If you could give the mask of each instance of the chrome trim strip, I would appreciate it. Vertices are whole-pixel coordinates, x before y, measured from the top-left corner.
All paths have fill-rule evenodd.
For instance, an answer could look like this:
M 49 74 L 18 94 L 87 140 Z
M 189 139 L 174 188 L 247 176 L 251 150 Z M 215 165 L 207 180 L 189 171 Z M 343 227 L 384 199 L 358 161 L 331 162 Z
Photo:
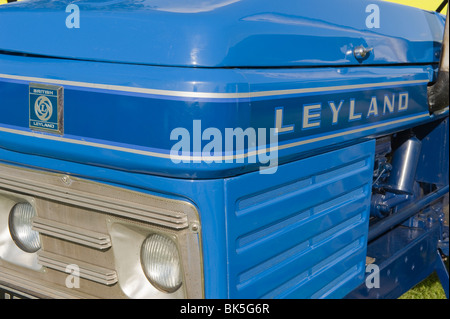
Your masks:
M 53 288 L 52 285 L 47 282 L 37 281 L 30 280 L 29 278 L 24 278 L 22 274 L 16 273 L 12 273 L 0 272 L 0 287 L 5 287 L 6 289 L 10 289 L 13 287 L 22 294 L 32 294 L 37 296 L 30 296 L 30 298 L 36 299 L 41 298 L 64 299 L 74 299 L 87 298 L 91 299 L 96 297 L 89 295 L 85 295 L 81 296 L 67 293 Z M 76 291 L 78 294 L 80 293 Z
M 159 153 L 155 152 L 145 151 L 117 146 L 99 143 L 83 141 L 79 140 L 61 137 L 49 135 L 45 135 L 37 133 L 0 127 L 0 132 L 15 134 L 24 136 L 40 138 L 48 140 L 58 141 L 70 143 L 79 145 L 97 147 L 112 150 L 125 152 L 148 156 L 153 157 L 166 158 L 168 159 L 172 157 L 168 154 Z
M 0 285 L 0 289 L 2 289 L 7 290 L 7 291 L 18 295 L 22 297 L 24 297 L 28 299 L 38 299 L 38 298 L 27 293 L 17 290 L 13 288 L 7 287 L 9 286 L 5 286 L 1 284 Z M 12 297 L 14 298 L 11 299 L 23 299 L 19 297 L 19 298 Z M 10 299 L 12 298 L 4 298 L 6 299 Z
M 189 156 L 173 155 L 148 151 L 139 150 L 111 145 L 84 141 L 55 136 L 39 134 L 36 133 L 0 127 L 0 132 L 4 132 L 14 134 L 25 136 L 41 138 L 49 140 L 64 142 L 78 145 L 94 147 L 123 152 L 146 156 L 173 160 L 190 161 L 215 160 L 219 160 L 223 161 L 241 159 L 257 155 L 261 153 L 263 154 L 268 152 L 267 148 L 236 155 L 218 156 Z M 427 113 L 417 115 L 404 118 L 362 127 L 357 129 L 352 129 L 337 133 L 316 137 L 300 141 L 288 143 L 277 147 L 278 150 L 288 149 L 298 146 L 329 139 L 366 131 L 391 125 L 403 123 L 423 118 L 429 118 L 431 114 Z
M 103 250 L 108 249 L 111 245 L 111 241 L 109 235 L 84 229 L 70 225 L 65 224 L 42 218 L 35 217 L 32 223 L 32 229 L 40 233 L 61 239 L 66 240 L 97 249 Z
M 184 91 L 176 91 L 135 87 L 94 83 L 84 82 L 52 79 L 35 77 L 0 74 L 0 78 L 30 82 L 39 82 L 48 84 L 63 85 L 105 90 L 112 91 L 119 91 L 133 93 L 139 93 L 153 95 L 176 97 L 195 98 L 222 99 L 250 98 L 271 96 L 313 93 L 342 90 L 348 90 L 372 88 L 416 84 L 424 84 L 429 82 L 429 80 L 421 80 L 399 81 L 375 83 L 336 86 L 285 90 L 259 91 L 255 92 L 227 93 L 200 92 Z
M 372 129 L 379 128 L 395 124 L 397 124 L 423 118 L 429 118 L 431 114 L 427 113 L 423 113 L 418 115 L 396 120 L 386 122 L 373 125 L 367 126 L 361 128 L 349 130 L 344 132 L 337 133 L 324 136 L 310 139 L 303 141 L 295 142 L 285 145 L 280 146 L 278 149 L 284 149 L 294 147 L 301 145 L 308 144 L 315 142 L 329 139 L 333 138 L 352 134 L 366 131 Z
M 327 87 L 307 88 L 301 89 L 279 90 L 268 91 L 252 92 L 248 93 L 250 98 L 255 97 L 265 97 L 269 96 L 290 95 L 296 94 L 315 93 L 319 93 L 333 91 L 343 91 L 360 89 L 373 88 L 386 87 L 402 85 L 420 84 L 424 84 L 429 82 L 429 80 L 411 80 L 409 81 L 399 81 L 376 83 L 361 84 L 349 85 L 333 86 Z
M 66 267 L 70 265 L 76 265 L 79 267 L 80 273 L 79 272 L 80 277 L 86 279 L 109 286 L 115 284 L 118 280 L 117 276 L 116 271 L 109 269 L 90 264 L 77 260 L 60 255 L 44 251 L 40 251 L 38 254 L 38 262 L 43 266 L 59 271 L 66 272 Z

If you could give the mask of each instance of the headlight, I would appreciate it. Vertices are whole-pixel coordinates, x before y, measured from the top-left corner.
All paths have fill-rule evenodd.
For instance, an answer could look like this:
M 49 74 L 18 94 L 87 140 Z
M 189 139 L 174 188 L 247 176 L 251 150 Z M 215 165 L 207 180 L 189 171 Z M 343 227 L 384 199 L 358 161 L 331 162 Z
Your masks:
M 141 249 L 141 263 L 144 271 L 147 277 L 154 286 L 167 292 L 174 292 L 181 286 L 182 280 L 180 259 L 177 247 L 173 240 L 165 236 L 157 234 L 151 234 L 143 243 Z
M 32 229 L 32 220 L 36 213 L 36 212 L 32 205 L 28 203 L 17 203 L 12 209 L 9 216 L 9 227 L 11 235 L 14 241 L 19 248 L 26 252 L 31 253 L 35 252 L 40 249 L 40 242 L 39 233 L 33 230 Z

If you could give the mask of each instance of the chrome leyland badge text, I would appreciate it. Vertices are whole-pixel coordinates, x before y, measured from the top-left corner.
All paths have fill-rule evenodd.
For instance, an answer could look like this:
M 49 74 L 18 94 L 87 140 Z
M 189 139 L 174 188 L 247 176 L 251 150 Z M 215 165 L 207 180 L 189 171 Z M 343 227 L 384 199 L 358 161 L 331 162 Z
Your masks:
M 29 84 L 29 127 L 33 130 L 43 131 L 60 134 L 63 134 L 63 87 L 59 86 L 46 85 L 42 84 Z

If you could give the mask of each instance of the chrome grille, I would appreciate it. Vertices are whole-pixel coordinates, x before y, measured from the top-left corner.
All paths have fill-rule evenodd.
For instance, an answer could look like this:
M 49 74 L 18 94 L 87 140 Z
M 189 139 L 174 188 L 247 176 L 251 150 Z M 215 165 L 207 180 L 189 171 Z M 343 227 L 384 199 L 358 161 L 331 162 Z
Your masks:
M 119 224 L 126 228 L 150 232 L 162 232 L 173 235 L 179 240 L 180 252 L 186 274 L 182 291 L 189 298 L 201 298 L 203 294 L 203 284 L 199 243 L 199 229 L 191 230 L 189 225 L 193 224 L 200 225 L 196 208 L 188 202 L 150 195 L 64 175 L 25 169 L 6 165 L 0 165 L 0 199 L 3 194 L 15 200 L 22 198 L 31 199 L 37 212 L 32 225 L 33 229 L 40 233 L 42 248 L 36 254 L 37 262 L 43 269 L 23 269 L 0 258 L 0 284 L 41 297 L 60 298 L 126 298 L 130 297 L 120 284 L 120 259 L 113 245 L 114 241 L 110 232 L 112 225 Z M 80 289 L 70 289 L 64 284 L 69 274 L 68 269 L 72 265 L 76 265 L 79 271 Z M 184 296 L 178 292 L 174 296 Z M 136 259 L 139 265 L 139 254 Z

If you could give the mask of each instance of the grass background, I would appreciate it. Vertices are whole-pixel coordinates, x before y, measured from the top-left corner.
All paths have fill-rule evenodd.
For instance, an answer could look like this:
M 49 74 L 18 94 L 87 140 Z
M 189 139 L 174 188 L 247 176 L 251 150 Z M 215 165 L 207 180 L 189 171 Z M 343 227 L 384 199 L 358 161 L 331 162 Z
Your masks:
M 436 273 L 434 273 L 428 277 L 423 281 L 407 292 L 398 299 L 446 299 L 446 296 L 438 277 Z M 449 262 L 448 257 L 445 263 L 447 267 L 447 271 L 449 271 Z

